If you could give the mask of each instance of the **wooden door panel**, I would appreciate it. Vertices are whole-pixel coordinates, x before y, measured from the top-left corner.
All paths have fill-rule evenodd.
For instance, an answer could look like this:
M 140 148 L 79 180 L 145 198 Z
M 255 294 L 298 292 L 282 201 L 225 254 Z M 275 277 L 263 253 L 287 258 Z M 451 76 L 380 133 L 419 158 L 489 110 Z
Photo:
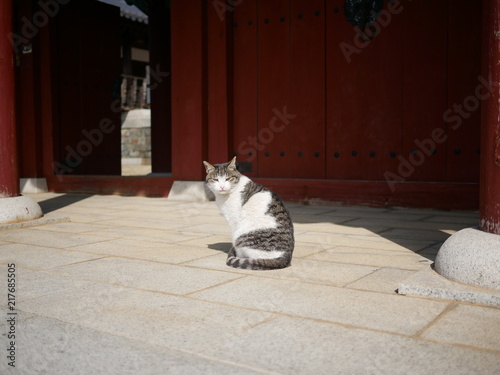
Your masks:
M 282 123 L 283 131 L 290 133 L 290 143 L 285 152 L 284 159 L 294 167 L 289 173 L 289 177 L 298 178 L 325 178 L 325 35 L 325 24 L 324 1 L 318 0 L 292 0 L 290 12 L 290 104 L 287 108 L 288 118 Z
M 445 117 L 448 138 L 446 152 L 447 157 L 446 180 L 456 182 L 474 182 L 479 180 L 479 146 L 480 140 L 481 102 L 491 94 L 488 87 L 481 78 L 481 43 L 477 42 L 481 40 L 481 6 L 471 6 L 470 2 L 465 0 L 449 1 L 448 10 L 448 57 L 447 76 L 448 88 L 447 111 Z
M 98 2 L 75 1 L 62 8 L 57 17 L 55 41 L 58 52 L 57 66 L 59 137 L 59 153 L 62 163 L 70 162 L 71 174 L 100 174 L 119 175 L 121 171 L 121 114 L 117 92 L 113 90 L 119 82 L 121 71 L 120 57 L 119 8 Z
M 328 3 L 327 11 L 326 67 L 327 97 L 326 101 L 327 119 L 326 123 L 327 145 L 327 178 L 336 179 L 358 179 L 383 180 L 385 171 L 397 168 L 396 156 L 400 151 L 402 108 L 402 70 L 401 57 L 403 45 L 402 34 L 402 19 L 396 15 L 370 39 L 361 39 L 358 30 L 348 22 L 342 10 L 343 0 L 336 0 Z
M 258 176 L 258 162 L 259 154 L 257 150 L 257 39 L 257 1 L 244 1 L 235 8 L 233 16 L 233 105 L 234 114 L 233 147 L 238 156 L 238 161 L 247 164 L 243 171 L 249 176 Z
M 259 146 L 258 168 L 260 177 L 288 177 L 292 172 L 292 165 L 288 160 L 281 156 L 285 153 L 291 142 L 291 136 L 289 131 L 275 131 L 278 125 L 277 112 L 281 112 L 284 107 L 290 108 L 289 53 L 289 3 L 284 1 L 271 1 L 263 0 L 258 2 L 258 58 L 257 62 L 258 76 L 258 123 L 257 142 Z
M 447 27 L 447 3 L 443 1 L 424 0 L 424 1 L 406 3 L 403 11 L 405 44 L 403 59 L 404 71 L 403 116 L 402 140 L 403 144 L 401 156 L 409 163 L 408 172 L 403 176 L 405 180 L 422 181 L 441 181 L 445 179 L 446 159 L 446 143 L 435 143 L 435 150 L 431 150 L 433 133 L 437 129 L 443 128 L 443 115 L 447 105 L 446 101 Z M 433 12 L 428 12 L 431 7 Z

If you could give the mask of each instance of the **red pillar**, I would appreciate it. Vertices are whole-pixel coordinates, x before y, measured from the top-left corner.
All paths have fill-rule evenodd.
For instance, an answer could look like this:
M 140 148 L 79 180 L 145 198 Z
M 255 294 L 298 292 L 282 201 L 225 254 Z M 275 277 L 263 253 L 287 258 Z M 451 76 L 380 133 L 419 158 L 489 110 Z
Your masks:
M 480 187 L 480 227 L 483 231 L 500 235 L 500 117 L 499 105 L 500 77 L 500 39 L 497 35 L 500 31 L 499 19 L 500 11 L 500 0 L 483 0 L 483 62 L 482 77 L 490 83 L 488 88 L 491 94 L 482 104 L 481 154 Z
M 172 82 L 172 175 L 177 180 L 203 180 L 204 170 L 202 163 L 207 157 L 207 126 L 206 37 L 206 11 L 205 7 L 206 3 L 195 0 L 172 0 L 171 5 L 171 43 L 172 49 L 171 60 Z
M 0 0 L 0 108 L 0 197 L 14 197 L 19 195 L 19 176 L 17 160 L 17 152 L 15 118 L 15 100 L 14 51 L 9 39 L 7 36 L 11 34 L 13 30 L 13 12 L 11 0 Z
M 149 26 L 150 64 L 151 74 L 150 72 L 151 115 L 151 136 L 152 158 L 152 173 L 165 173 L 171 171 L 171 77 L 170 54 L 171 56 L 170 34 L 170 10 L 164 1 L 150 1 Z

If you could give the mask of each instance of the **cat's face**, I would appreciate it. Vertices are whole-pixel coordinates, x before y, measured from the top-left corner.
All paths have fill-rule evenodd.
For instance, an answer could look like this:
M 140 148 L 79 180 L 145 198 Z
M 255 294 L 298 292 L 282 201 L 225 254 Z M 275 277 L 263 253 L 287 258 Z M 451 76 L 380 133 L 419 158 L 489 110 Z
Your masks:
M 237 184 L 241 175 L 236 169 L 236 156 L 230 162 L 222 164 L 217 164 L 213 165 L 205 161 L 203 162 L 206 169 L 207 174 L 206 179 L 207 185 L 210 189 L 210 190 L 216 194 L 225 195 L 230 193 L 234 188 Z

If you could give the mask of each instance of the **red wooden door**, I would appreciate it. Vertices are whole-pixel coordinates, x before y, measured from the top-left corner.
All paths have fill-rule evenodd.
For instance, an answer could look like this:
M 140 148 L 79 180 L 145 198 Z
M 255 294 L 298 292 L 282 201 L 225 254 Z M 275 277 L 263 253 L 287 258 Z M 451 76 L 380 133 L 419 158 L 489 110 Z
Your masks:
M 402 113 L 402 71 L 401 54 L 403 47 L 402 32 L 402 20 L 395 17 L 388 26 L 370 39 L 360 35 L 353 25 L 348 22 L 343 12 L 343 0 L 329 1 L 326 12 L 327 20 L 327 41 L 326 45 L 327 55 L 327 98 L 326 105 L 327 119 L 326 123 L 327 141 L 327 175 L 328 179 L 381 180 L 385 171 L 396 164 L 396 157 L 400 152 Z
M 119 8 L 95 1 L 74 1 L 60 8 L 55 20 L 54 45 L 55 45 L 56 117 L 55 131 L 56 145 L 55 156 L 59 163 L 55 173 L 65 172 L 74 174 L 121 175 L 121 112 L 119 98 L 120 77 L 121 73 L 120 52 Z
M 233 15 L 233 84 L 234 88 L 233 93 L 233 128 L 233 143 L 235 152 L 238 156 L 238 161 L 247 163 L 251 168 L 247 167 L 245 173 L 249 176 L 259 176 L 258 163 L 259 155 L 258 150 L 261 146 L 257 144 L 257 134 L 258 130 L 257 123 L 257 34 L 257 1 L 243 1 L 237 8 Z
M 258 162 L 259 176 L 264 177 L 286 177 L 290 175 L 293 166 L 282 156 L 289 154 L 289 148 L 291 144 L 290 132 L 282 127 L 283 123 L 277 118 L 277 114 L 285 108 L 290 108 L 290 62 L 289 49 L 290 35 L 289 2 L 281 1 L 269 1 L 263 0 L 258 2 L 257 46 L 258 50 L 257 68 L 258 74 L 257 86 L 258 90 L 257 94 L 258 126 L 257 140 L 259 145 Z
M 364 35 L 349 22 L 344 12 L 344 0 L 320 1 L 293 0 L 269 1 L 244 1 L 234 8 L 234 149 L 241 161 L 253 162 L 252 177 L 321 178 L 346 180 L 403 181 L 477 181 L 479 160 L 479 100 L 474 99 L 480 72 L 480 54 L 481 8 L 466 1 L 386 1 L 370 35 Z M 458 120 L 454 109 L 456 103 L 463 104 L 469 111 Z M 486 95 L 488 88 L 483 88 L 481 92 Z

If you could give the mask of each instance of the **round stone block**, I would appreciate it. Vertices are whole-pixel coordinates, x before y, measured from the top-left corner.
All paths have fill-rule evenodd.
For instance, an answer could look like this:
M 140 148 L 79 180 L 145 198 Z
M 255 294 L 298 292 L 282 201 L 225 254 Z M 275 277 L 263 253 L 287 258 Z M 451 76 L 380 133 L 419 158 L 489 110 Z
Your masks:
M 17 197 L 12 197 L 0 198 L 0 223 L 3 224 L 32 220 L 42 217 L 43 213 L 39 205 L 32 198 L 25 196 L 21 196 Z
M 468 228 L 459 231 L 447 239 L 438 252 L 435 263 L 435 271 L 439 274 L 451 280 L 466 284 L 500 290 L 500 235 L 493 234 L 472 228 Z

